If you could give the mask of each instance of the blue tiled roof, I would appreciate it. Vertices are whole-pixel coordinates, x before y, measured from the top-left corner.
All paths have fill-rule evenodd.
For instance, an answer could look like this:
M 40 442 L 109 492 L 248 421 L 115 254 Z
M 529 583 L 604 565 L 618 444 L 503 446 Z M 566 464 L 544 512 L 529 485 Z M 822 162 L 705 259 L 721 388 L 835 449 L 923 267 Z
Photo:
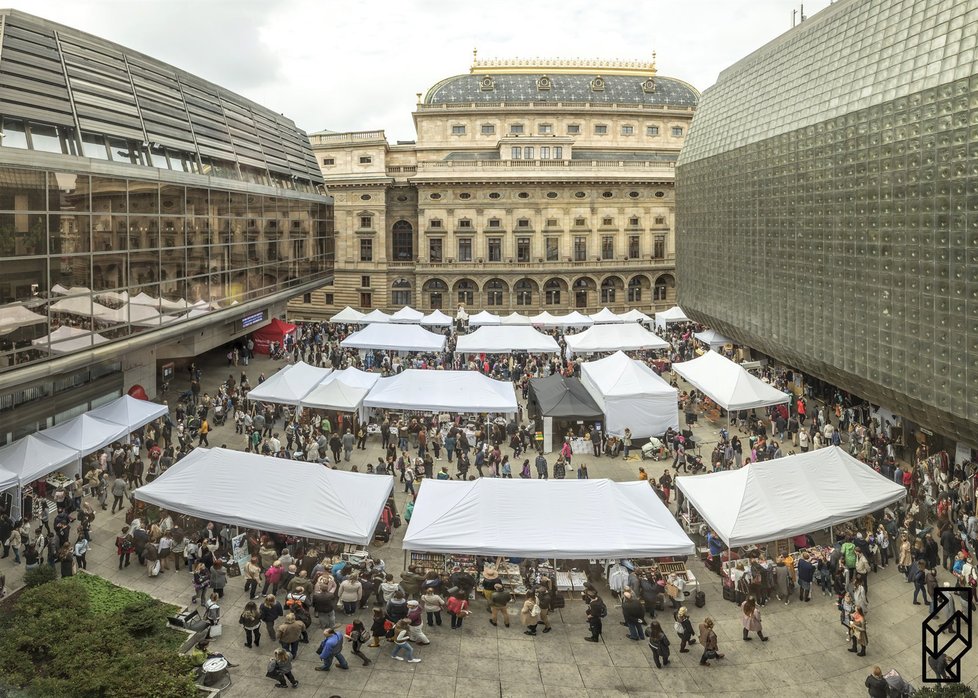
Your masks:
M 698 92 L 686 83 L 669 78 L 655 77 L 655 92 L 644 92 L 642 86 L 647 77 L 614 75 L 602 76 L 604 90 L 592 90 L 592 82 L 598 74 L 541 74 L 492 74 L 493 90 L 483 90 L 480 85 L 484 75 L 464 74 L 445 79 L 431 88 L 425 96 L 424 104 L 499 102 L 577 102 L 660 105 L 696 107 L 699 97 Z M 545 75 L 549 78 L 552 87 L 548 90 L 538 90 L 537 80 Z

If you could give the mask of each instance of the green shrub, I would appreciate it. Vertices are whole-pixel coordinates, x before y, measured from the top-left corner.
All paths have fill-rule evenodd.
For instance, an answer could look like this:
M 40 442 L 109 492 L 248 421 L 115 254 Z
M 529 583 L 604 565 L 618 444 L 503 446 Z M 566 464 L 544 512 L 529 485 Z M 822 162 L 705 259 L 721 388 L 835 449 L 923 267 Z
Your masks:
M 45 564 L 41 564 L 33 569 L 25 572 L 24 579 L 25 586 L 29 588 L 35 587 L 56 580 L 56 573 L 54 568 Z
M 142 593 L 116 586 L 98 577 L 84 574 L 23 590 L 9 614 L 0 619 L 0 684 L 22 688 L 24 696 L 79 698 L 98 696 L 105 698 L 194 698 L 196 691 L 192 677 L 190 660 L 177 654 L 182 636 L 166 628 L 166 619 L 175 609 Z

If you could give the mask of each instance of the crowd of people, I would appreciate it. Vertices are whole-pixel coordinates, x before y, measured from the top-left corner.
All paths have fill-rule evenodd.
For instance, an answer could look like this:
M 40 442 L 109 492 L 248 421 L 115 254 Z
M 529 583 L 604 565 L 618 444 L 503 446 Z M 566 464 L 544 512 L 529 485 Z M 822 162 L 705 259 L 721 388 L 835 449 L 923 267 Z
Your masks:
M 587 477 L 587 465 L 565 445 L 550 459 L 537 450 L 533 431 L 520 415 L 510 421 L 475 420 L 473 432 L 458 422 L 444 429 L 434 416 L 377 419 L 381 455 L 374 461 L 354 454 L 367 448 L 366 425 L 333 422 L 323 413 L 301 415 L 286 407 L 248 401 L 251 347 L 247 342 L 228 351 L 229 375 L 212 394 L 202 389 L 203 371 L 190 364 L 190 386 L 170 414 L 86 459 L 81 476 L 52 492 L 55 510 L 33 515 L 33 506 L 19 523 L 0 515 L 0 539 L 5 553 L 30 569 L 47 561 L 66 577 L 85 567 L 96 511 L 121 511 L 132 505 L 132 490 L 153 480 L 198 445 L 207 445 L 216 426 L 222 439 L 252 452 L 395 476 L 409 497 L 405 519 L 425 479 L 493 477 Z M 740 607 L 744 641 L 766 640 L 760 611 L 770 600 L 811 602 L 813 588 L 835 600 L 850 652 L 865 656 L 868 648 L 871 574 L 895 563 L 914 589 L 913 603 L 933 604 L 940 578 L 950 574 L 958 585 L 974 588 L 978 520 L 975 515 L 975 468 L 920 449 L 904 455 L 897 424 L 876 418 L 868 405 L 841 391 L 822 391 L 760 413 L 749 411 L 733 415 L 731 434 L 722 428 L 708 461 L 715 471 L 837 444 L 907 489 L 907 500 L 878 517 L 862 521 L 827 554 L 758 556 L 745 561 L 749 590 Z M 395 579 L 380 559 L 352 563 L 327 550 L 253 531 L 248 538 L 250 561 L 240 570 L 250 599 L 238 619 L 245 648 L 260 648 L 262 639 L 278 644 L 266 674 L 280 686 L 297 686 L 292 664 L 303 644 L 316 642 L 321 671 L 348 670 L 347 652 L 369 665 L 363 648 L 388 646 L 391 660 L 417 663 L 424 658 L 420 648 L 437 638 L 446 614 L 450 630 L 462 630 L 478 591 L 485 600 L 489 623 L 506 628 L 517 618 L 526 636 L 549 633 L 558 595 L 548 579 L 526 578 L 528 591 L 518 600 L 494 578 L 491 565 L 481 560 L 478 577 L 458 569 L 446 574 L 421 574 L 410 568 Z M 230 528 L 209 524 L 196 531 L 185 530 L 166 514 L 158 521 L 126 524 L 115 541 L 119 570 L 136 561 L 150 576 L 186 570 L 192 599 L 211 626 L 222 624 L 221 604 L 229 578 L 224 558 L 231 547 Z M 308 323 L 278 351 L 283 360 L 394 373 L 407 367 L 472 369 L 513 383 L 524 395 L 529 378 L 553 373 L 580 374 L 580 360 L 528 355 L 482 356 L 467 361 L 453 354 L 396 356 L 386 352 L 349 352 L 338 345 L 350 328 Z M 611 606 L 621 606 L 621 621 L 632 640 L 647 640 L 656 668 L 670 665 L 670 636 L 677 637 L 682 654 L 699 641 L 703 667 L 723 658 L 711 616 L 694 622 L 686 605 L 671 607 L 671 629 L 656 601 L 666 580 L 637 577 L 611 602 L 590 586 L 581 599 L 591 642 L 600 642 Z M 659 476 L 638 469 L 667 505 L 683 503 L 674 485 L 674 474 L 696 470 L 699 450 L 684 430 L 662 435 L 672 461 Z M 580 435 L 593 441 L 595 454 L 627 456 L 633 446 L 629 432 L 619 438 L 582 428 Z M 671 360 L 690 358 L 695 350 L 691 326 L 670 328 Z M 764 379 L 785 390 L 795 382 L 790 371 L 767 367 Z M 691 414 L 705 409 L 705 397 L 692 391 L 682 394 L 683 405 Z M 660 356 L 640 351 L 637 356 L 658 367 Z M 957 603 L 975 603 L 973 594 Z

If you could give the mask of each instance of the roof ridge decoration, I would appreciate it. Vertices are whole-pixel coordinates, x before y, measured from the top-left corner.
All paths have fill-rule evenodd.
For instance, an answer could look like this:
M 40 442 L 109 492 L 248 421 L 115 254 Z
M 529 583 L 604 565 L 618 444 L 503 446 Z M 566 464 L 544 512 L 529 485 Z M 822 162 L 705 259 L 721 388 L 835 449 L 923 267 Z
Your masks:
M 653 50 L 651 62 L 636 60 L 627 60 L 615 59 L 611 60 L 578 58 L 568 59 L 538 58 L 478 59 L 475 50 L 469 73 L 496 74 L 560 73 L 564 74 L 587 73 L 599 73 L 603 75 L 618 75 L 654 77 L 656 73 L 656 55 Z

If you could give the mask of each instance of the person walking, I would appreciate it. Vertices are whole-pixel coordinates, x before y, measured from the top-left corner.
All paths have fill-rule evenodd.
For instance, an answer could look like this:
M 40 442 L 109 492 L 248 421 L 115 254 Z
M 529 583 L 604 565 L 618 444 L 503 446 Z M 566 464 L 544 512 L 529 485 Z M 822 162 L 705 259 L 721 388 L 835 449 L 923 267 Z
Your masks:
M 245 647 L 251 648 L 260 646 L 262 620 L 257 606 L 254 601 L 248 601 L 239 617 L 239 624 L 243 627 L 246 636 Z
M 344 460 L 349 462 L 354 446 L 355 439 L 350 429 L 347 429 L 342 438 L 342 443 L 344 454 Z
M 113 497 L 113 502 L 111 512 L 113 515 L 118 511 L 124 510 L 123 497 L 128 497 L 129 490 L 125 479 L 121 477 L 117 477 L 113 482 L 111 489 Z
M 408 613 L 407 618 L 409 625 L 410 641 L 423 645 L 431 644 L 429 640 L 423 631 L 424 623 L 422 610 L 419 601 L 413 599 L 408 602 Z
M 345 631 L 345 639 L 351 642 L 353 654 L 362 660 L 363 666 L 371 665 L 371 660 L 362 653 L 361 649 L 370 637 L 371 633 L 366 628 L 364 623 L 358 619 L 347 625 Z
M 520 613 L 520 620 L 525 629 L 524 634 L 532 636 L 536 636 L 537 632 L 537 626 L 540 622 L 539 618 L 540 614 L 540 608 L 536 596 L 533 591 L 528 591 L 525 596 L 524 600 Z
M 410 637 L 409 624 L 407 620 L 401 620 L 394 626 L 393 633 L 395 646 L 391 653 L 391 657 L 396 660 L 412 663 L 416 663 L 422 661 L 418 658 L 415 658 L 410 642 Z M 400 656 L 401 651 L 405 653 L 405 657 Z
M 505 627 L 510 627 L 509 615 L 507 607 L 508 603 L 512 600 L 512 595 L 504 589 L 501 583 L 495 582 L 490 598 L 491 618 L 489 621 L 491 625 L 498 626 L 498 620 L 501 616 Z
M 261 621 L 265 624 L 267 635 L 271 638 L 276 638 L 275 621 L 284 615 L 284 610 L 281 604 L 277 600 L 274 594 L 269 594 L 264 599 L 259 608 L 259 614 Z
M 649 637 L 648 644 L 652 652 L 654 663 L 657 668 L 662 668 L 669 665 L 670 643 L 665 633 L 657 620 L 654 619 L 649 622 Z
M 704 651 L 699 663 L 703 666 L 710 666 L 709 659 L 722 659 L 725 655 L 718 652 L 718 639 L 714 630 L 714 620 L 707 616 L 699 626 L 699 639 Z
M 621 607 L 624 622 L 628 630 L 628 638 L 634 641 L 639 641 L 645 636 L 645 630 L 643 625 L 645 609 L 642 603 L 629 588 L 623 592 Z
M 342 653 L 344 636 L 332 628 L 327 628 L 323 631 L 324 639 L 320 645 L 318 655 L 322 661 L 321 666 L 316 667 L 315 670 L 326 672 L 330 671 L 332 664 L 335 659 L 339 668 L 343 670 L 348 670 L 349 666 L 345 658 Z
M 464 592 L 456 588 L 450 595 L 446 603 L 446 608 L 451 618 L 451 629 L 461 629 L 465 617 L 470 614 L 469 603 Z
M 435 592 L 434 588 L 428 587 L 420 598 L 427 618 L 427 623 L 429 627 L 442 625 L 442 610 L 445 605 L 445 601 L 440 595 Z
M 926 564 L 924 560 L 919 560 L 911 578 L 914 586 L 913 605 L 919 605 L 918 596 L 923 591 L 923 602 L 926 606 L 930 603 L 927 596 L 927 591 L 925 586 L 926 576 Z
M 223 598 L 225 589 L 227 582 L 227 572 L 222 561 L 216 559 L 210 569 L 210 586 L 219 598 Z
M 870 698 L 888 698 L 890 694 L 889 684 L 883 676 L 882 669 L 878 666 L 874 666 L 871 674 L 865 679 L 865 685 L 868 690 L 868 694 Z
M 297 656 L 299 641 L 305 631 L 305 627 L 303 623 L 296 618 L 295 614 L 290 612 L 286 614 L 283 621 L 277 628 L 277 638 L 282 648 L 288 651 L 294 660 Z
M 749 633 L 756 632 L 759 638 L 765 643 L 769 638 L 763 634 L 761 620 L 760 610 L 754 597 L 750 596 L 745 600 L 741 606 L 742 613 L 743 637 L 743 641 L 751 641 Z
M 133 539 L 129 532 L 129 526 L 122 527 L 120 535 L 116 538 L 115 542 L 119 559 L 119 569 L 130 566 L 130 561 L 131 555 L 135 548 Z
M 694 630 L 686 607 L 682 606 L 677 611 L 674 617 L 675 621 L 674 629 L 681 640 L 680 653 L 688 653 L 687 645 L 695 643 L 694 634 Z
M 590 636 L 585 638 L 586 641 L 598 643 L 602 632 L 602 620 L 607 614 L 607 608 L 603 601 L 598 595 L 595 589 L 589 588 L 586 593 L 585 601 L 587 605 L 586 610 L 586 617 L 590 633 Z
M 857 656 L 863 657 L 866 653 L 866 647 L 868 643 L 868 638 L 866 628 L 866 621 L 861 607 L 857 606 L 853 612 L 850 619 L 850 628 L 851 646 L 848 651 L 856 654 L 858 645 L 858 652 Z
M 252 556 L 245 565 L 244 571 L 245 581 L 244 589 L 249 595 L 249 599 L 254 600 L 258 594 L 257 588 L 261 575 L 261 568 L 258 556 Z
M 87 565 L 86 556 L 89 549 L 89 543 L 83 535 L 79 534 L 73 548 L 73 552 L 78 569 L 87 569 Z M 14 549 L 15 559 L 15 563 L 19 565 L 19 541 L 20 535 L 18 530 L 14 529 L 11 536 L 17 535 L 18 540 L 17 545 Z
M 273 655 L 273 659 L 269 661 L 266 672 L 266 676 L 279 682 L 274 685 L 278 688 L 287 688 L 290 683 L 293 688 L 297 688 L 299 683 L 295 678 L 292 672 L 292 658 L 286 650 L 282 649 L 276 649 Z M 287 679 L 289 683 L 285 683 Z
M 198 432 L 198 446 L 205 446 L 209 447 L 208 435 L 210 430 L 210 426 L 206 417 L 206 416 L 201 419 L 201 423 Z

